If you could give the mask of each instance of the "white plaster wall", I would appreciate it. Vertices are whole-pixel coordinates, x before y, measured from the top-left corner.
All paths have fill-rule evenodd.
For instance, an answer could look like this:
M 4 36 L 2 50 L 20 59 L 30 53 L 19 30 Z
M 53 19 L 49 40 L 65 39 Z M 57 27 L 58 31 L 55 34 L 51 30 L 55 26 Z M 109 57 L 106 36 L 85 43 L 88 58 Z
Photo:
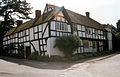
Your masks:
M 30 45 L 31 49 L 31 53 L 35 52 L 34 51 L 33 47 L 34 46 Z
M 46 56 L 47 54 L 50 55 L 55 55 L 64 56 L 63 53 L 56 48 L 54 48 L 55 40 L 57 38 L 53 37 L 50 37 L 52 38 L 48 38 L 47 43 L 47 49 Z
M 108 49 L 111 50 L 112 50 L 112 36 L 111 29 L 108 27 L 104 28 L 108 31 L 107 33 L 108 45 Z
M 112 33 L 108 32 L 107 34 L 108 40 L 108 46 L 109 50 L 112 50 Z
M 51 30 L 55 30 L 55 21 L 51 21 L 51 28 L 50 26 Z
M 71 32 L 71 25 L 67 25 L 68 27 L 68 32 Z
M 39 31 L 42 31 L 42 25 L 37 26 L 39 27 Z
M 39 50 L 39 46 L 38 41 L 33 41 L 32 43 L 35 47 L 38 52 Z M 33 49 L 33 51 L 34 51 L 34 50 Z
M 46 37 L 50 36 L 47 34 L 49 34 L 48 29 L 48 25 L 47 28 L 45 31 L 43 38 Z M 43 29 L 43 31 L 44 31 L 44 30 Z
M 44 23 L 42 26 L 42 32 L 44 32 L 44 30 L 47 25 L 47 23 Z

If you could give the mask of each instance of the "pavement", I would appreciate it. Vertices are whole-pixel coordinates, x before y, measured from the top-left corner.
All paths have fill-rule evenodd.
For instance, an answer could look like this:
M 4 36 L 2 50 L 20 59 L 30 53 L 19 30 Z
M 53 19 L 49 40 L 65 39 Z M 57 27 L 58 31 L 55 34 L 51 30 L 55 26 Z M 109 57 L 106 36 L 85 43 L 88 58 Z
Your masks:
M 88 60 L 84 59 L 79 61 L 73 62 L 41 62 L 28 60 L 22 59 L 17 59 L 6 57 L 0 57 L 0 77 L 120 77 L 120 54 L 113 54 L 111 55 L 105 56 L 103 57 L 87 59 Z

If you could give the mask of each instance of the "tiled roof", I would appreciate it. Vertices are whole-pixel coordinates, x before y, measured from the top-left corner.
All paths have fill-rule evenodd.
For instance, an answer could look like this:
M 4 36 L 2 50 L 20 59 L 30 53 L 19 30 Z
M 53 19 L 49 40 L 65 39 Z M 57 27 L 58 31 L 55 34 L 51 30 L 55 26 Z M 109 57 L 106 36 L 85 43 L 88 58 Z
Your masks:
M 14 29 L 14 28 L 8 31 L 4 36 L 4 37 L 9 35 L 13 33 L 14 33 L 27 29 L 36 25 L 38 25 L 44 22 L 46 22 L 50 20 L 53 16 L 54 15 L 53 12 L 55 11 L 50 11 L 52 12 L 49 12 L 45 14 L 41 15 L 41 16 L 30 20 L 22 24 Z
M 101 24 L 91 18 L 89 18 L 80 14 L 74 12 L 66 9 L 67 12 L 70 18 L 71 22 L 79 24 L 90 27 L 98 29 L 104 30 L 104 29 Z

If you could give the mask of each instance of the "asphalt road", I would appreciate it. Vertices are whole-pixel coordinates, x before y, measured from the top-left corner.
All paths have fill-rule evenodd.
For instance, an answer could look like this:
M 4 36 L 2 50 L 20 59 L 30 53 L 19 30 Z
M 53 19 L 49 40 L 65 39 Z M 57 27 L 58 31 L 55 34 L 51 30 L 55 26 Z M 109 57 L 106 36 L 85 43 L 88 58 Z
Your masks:
M 16 59 L 4 57 L 0 57 L 0 77 L 120 77 L 120 54 L 113 54 L 115 55 L 111 55 L 99 58 L 96 58 L 88 60 L 82 60 L 75 62 L 64 63 L 60 62 L 41 62 L 31 61 L 20 59 Z

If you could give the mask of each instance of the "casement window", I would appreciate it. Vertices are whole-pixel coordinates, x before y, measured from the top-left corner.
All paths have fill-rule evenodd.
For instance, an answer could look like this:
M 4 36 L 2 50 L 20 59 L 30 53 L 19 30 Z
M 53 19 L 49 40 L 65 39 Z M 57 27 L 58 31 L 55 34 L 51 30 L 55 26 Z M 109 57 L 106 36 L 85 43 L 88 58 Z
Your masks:
M 89 34 L 89 31 L 87 27 L 85 28 L 86 30 L 85 29 L 86 34 Z
M 93 33 L 95 33 L 95 29 L 93 27 Z
M 18 36 L 20 39 L 20 33 L 19 31 Z
M 29 41 L 29 36 L 25 37 L 27 38 L 27 41 Z
M 78 30 L 81 30 L 81 25 L 76 25 L 78 26 Z
M 85 37 L 85 32 L 82 32 L 82 36 Z
M 106 39 L 106 34 L 107 33 L 103 32 L 103 39 Z
M 81 38 L 82 36 L 82 32 L 80 30 L 78 33 Z
M 26 31 L 26 35 L 29 35 L 28 28 Z
M 61 23 L 61 25 L 62 29 L 60 30 L 68 31 L 67 28 L 68 30 L 67 25 L 66 23 Z
M 34 27 L 34 32 L 38 32 L 37 26 Z
M 26 40 L 26 37 L 23 38 L 25 43 Z
M 18 33 L 15 33 L 15 37 L 19 36 L 18 35 Z
M 55 24 L 55 28 L 56 30 L 60 30 L 60 22 L 56 22 Z
M 55 25 L 55 30 L 66 31 L 68 31 L 67 24 L 65 23 L 56 22 Z
M 82 31 L 85 31 L 85 26 L 82 26 Z
M 92 47 L 92 41 L 89 41 L 89 46 Z
M 102 36 L 103 35 L 103 31 L 101 31 Z
M 94 40 L 92 43 L 93 48 L 96 48 L 96 42 Z
M 38 39 L 38 34 L 35 34 L 35 39 Z
M 100 34 L 100 30 L 98 30 L 98 34 Z
M 55 30 L 60 30 L 60 24 L 61 23 L 57 22 L 55 24 Z
M 52 21 L 51 24 L 51 29 L 54 30 L 55 30 L 55 21 Z
M 73 25 L 73 30 L 76 31 L 77 31 L 77 25 Z
M 19 40 L 19 44 L 21 42 L 20 38 Z
M 16 42 L 18 42 L 18 38 L 16 38 Z
M 86 34 L 90 34 L 91 33 L 90 28 L 87 28 L 87 26 L 85 32 L 86 30 Z
M 95 35 L 98 35 L 98 31 L 96 29 L 95 31 Z
M 90 34 L 94 33 L 92 32 L 92 28 L 88 28 L 90 29 Z
M 65 22 L 65 18 L 62 18 L 62 22 Z
M 22 36 L 25 36 L 25 31 L 23 31 L 22 34 Z
M 21 33 L 21 38 L 23 35 L 21 31 Z
M 38 29 L 40 28 L 37 26 L 35 26 L 34 29 L 34 39 L 38 39 L 39 31 Z

